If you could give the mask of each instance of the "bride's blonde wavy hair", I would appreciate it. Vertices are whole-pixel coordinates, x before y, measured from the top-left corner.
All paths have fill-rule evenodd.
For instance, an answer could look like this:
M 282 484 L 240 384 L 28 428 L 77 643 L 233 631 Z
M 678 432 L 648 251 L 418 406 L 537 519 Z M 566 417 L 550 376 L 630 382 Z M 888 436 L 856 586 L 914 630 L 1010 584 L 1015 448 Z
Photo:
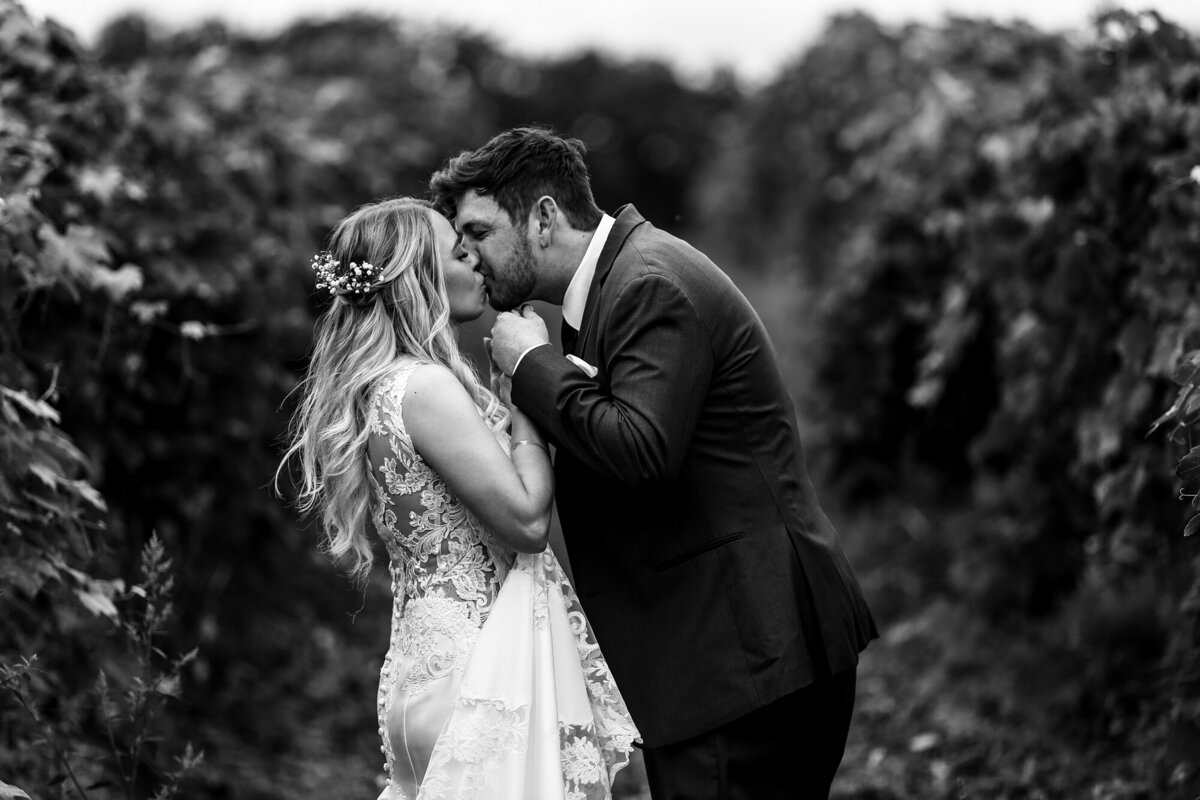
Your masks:
M 398 358 L 407 357 L 449 368 L 476 401 L 493 430 L 505 428 L 509 412 L 480 380 L 472 365 L 461 356 L 451 325 L 450 310 L 431 214 L 437 213 L 429 202 L 412 198 L 396 198 L 363 206 L 342 220 L 330 235 L 329 252 L 341 264 L 368 262 L 377 267 L 377 279 L 367 297 L 337 296 L 315 324 L 312 356 L 306 376 L 297 389 L 301 398 L 288 432 L 288 447 L 276 475 L 276 486 L 285 467 L 294 459 L 300 464 L 296 504 L 304 514 L 318 513 L 328 553 L 336 559 L 349 559 L 351 577 L 364 582 L 374 561 L 369 530 L 373 492 L 368 451 L 368 416 L 371 393 L 394 372 Z

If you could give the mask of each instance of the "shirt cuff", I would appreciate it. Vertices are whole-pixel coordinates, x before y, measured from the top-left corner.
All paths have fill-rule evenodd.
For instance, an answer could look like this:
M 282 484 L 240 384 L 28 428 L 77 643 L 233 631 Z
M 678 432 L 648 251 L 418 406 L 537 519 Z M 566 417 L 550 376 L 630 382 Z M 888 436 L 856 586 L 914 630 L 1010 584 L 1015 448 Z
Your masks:
M 529 347 L 524 350 L 517 359 L 512 371 L 513 376 L 519 368 L 521 362 L 526 355 L 533 350 L 539 347 L 546 346 L 550 344 L 549 342 L 544 342 Z

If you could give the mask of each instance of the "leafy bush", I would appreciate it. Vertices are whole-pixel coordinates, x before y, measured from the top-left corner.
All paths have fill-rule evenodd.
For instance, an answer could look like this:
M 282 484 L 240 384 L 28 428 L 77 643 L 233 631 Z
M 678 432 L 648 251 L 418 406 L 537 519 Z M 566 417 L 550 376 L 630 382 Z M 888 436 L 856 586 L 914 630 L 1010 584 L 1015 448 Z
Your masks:
M 37 28 L 15 6 L 0 4 L 0 40 L 5 44 L 0 62 L 0 102 L 7 111 L 0 141 L 0 453 L 0 580 L 0 717 L 5 734 L 0 743 L 3 762 L 27 788 L 47 789 L 67 779 L 79 795 L 111 783 L 137 784 L 141 762 L 154 769 L 157 760 L 142 746 L 154 723 L 150 710 L 167 687 L 144 679 L 121 702 L 102 704 L 94 682 L 105 677 L 108 660 L 129 652 L 107 640 L 112 626 L 123 626 L 148 644 L 160 621 L 156 615 L 137 622 L 121 607 L 132 593 L 162 601 L 169 590 L 157 559 L 151 582 L 126 589 L 105 536 L 105 500 L 95 486 L 95 465 L 61 426 L 61 414 L 52 404 L 70 378 L 55 365 L 48 369 L 34 357 L 20 320 L 51 298 L 74 310 L 91 302 L 104 309 L 120 304 L 141 285 L 141 270 L 129 264 L 113 270 L 104 232 L 82 198 L 107 153 L 105 143 L 120 118 L 119 106 L 80 63 L 78 49 L 69 33 L 53 25 Z M 146 677 L 157 672 L 146 647 L 129 654 Z M 129 705 L 137 708 L 119 738 L 110 724 Z

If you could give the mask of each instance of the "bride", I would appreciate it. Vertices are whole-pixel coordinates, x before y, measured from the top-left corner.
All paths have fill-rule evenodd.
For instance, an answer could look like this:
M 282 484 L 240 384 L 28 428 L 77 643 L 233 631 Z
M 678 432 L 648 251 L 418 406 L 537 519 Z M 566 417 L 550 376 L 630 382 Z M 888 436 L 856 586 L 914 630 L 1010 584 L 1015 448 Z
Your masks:
M 509 401 L 507 381 L 493 370 L 493 391 L 485 387 L 459 352 L 451 324 L 478 318 L 487 300 L 476 256 L 462 248 L 450 223 L 425 202 L 401 197 L 362 207 L 336 225 L 327 250 L 314 257 L 317 285 L 333 302 L 316 323 L 313 353 L 284 462 L 299 461 L 299 505 L 320 515 L 331 555 L 351 559 L 355 578 L 366 580 L 374 554 L 367 527 L 372 527 L 388 552 L 393 598 L 391 638 L 380 676 L 378 714 L 387 783 L 380 800 L 610 798 L 613 776 L 627 763 L 636 731 L 571 586 L 547 543 L 554 488 L 549 453 L 537 428 Z

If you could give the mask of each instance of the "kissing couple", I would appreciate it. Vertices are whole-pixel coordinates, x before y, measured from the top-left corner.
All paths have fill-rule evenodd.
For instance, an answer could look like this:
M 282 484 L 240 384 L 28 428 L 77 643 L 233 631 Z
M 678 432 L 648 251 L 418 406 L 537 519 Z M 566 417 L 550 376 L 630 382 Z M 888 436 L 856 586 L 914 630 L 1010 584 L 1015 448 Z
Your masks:
M 792 404 L 764 325 L 732 281 L 704 254 L 643 218 L 631 204 L 607 215 L 594 203 L 583 143 L 541 128 L 517 128 L 451 159 L 430 179 L 431 201 L 401 197 L 361 207 L 339 223 L 313 264 L 319 289 L 333 300 L 321 316 L 285 462 L 299 462 L 299 505 L 320 515 L 331 554 L 349 559 L 364 580 L 374 557 L 371 528 L 387 550 L 393 597 L 391 637 L 379 684 L 378 709 L 388 800 L 595 800 L 612 797 L 612 782 L 635 746 L 642 749 L 652 799 L 825 800 L 843 754 L 854 703 L 857 656 L 877 633 L 862 592 L 806 472 Z M 454 325 L 480 317 L 488 301 L 499 312 L 488 344 L 491 378 L 486 384 L 459 351 Z M 547 543 L 555 500 L 574 573 L 570 581 Z M 525 302 L 533 300 L 562 305 L 562 351 L 552 344 L 545 322 Z

